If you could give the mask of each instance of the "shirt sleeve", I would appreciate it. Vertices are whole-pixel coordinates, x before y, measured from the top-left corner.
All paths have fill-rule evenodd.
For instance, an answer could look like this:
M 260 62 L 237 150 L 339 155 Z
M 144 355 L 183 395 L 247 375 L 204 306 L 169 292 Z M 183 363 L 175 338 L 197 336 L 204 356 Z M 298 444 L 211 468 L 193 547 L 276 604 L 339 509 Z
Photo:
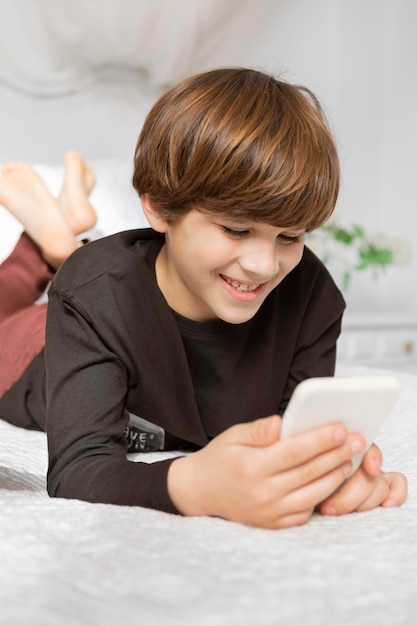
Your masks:
M 128 381 L 127 371 L 117 354 L 112 351 L 98 335 L 93 325 L 81 308 L 65 297 L 52 285 L 49 294 L 46 347 L 47 397 L 47 429 L 49 458 L 48 481 L 48 493 L 54 497 L 73 498 L 93 502 L 149 507 L 172 513 L 178 513 L 168 494 L 167 485 L 167 475 L 172 459 L 154 463 L 132 462 L 126 456 L 127 442 L 124 434 L 128 419 L 124 410 Z

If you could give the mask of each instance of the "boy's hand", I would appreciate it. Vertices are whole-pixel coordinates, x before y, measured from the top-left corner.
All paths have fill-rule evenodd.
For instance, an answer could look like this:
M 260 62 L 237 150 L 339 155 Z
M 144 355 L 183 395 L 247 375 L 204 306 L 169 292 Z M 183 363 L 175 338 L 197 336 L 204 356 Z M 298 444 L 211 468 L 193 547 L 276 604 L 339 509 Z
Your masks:
M 384 473 L 380 470 L 382 463 L 382 454 L 374 444 L 365 455 L 361 465 L 355 473 L 338 492 L 321 503 L 319 509 L 323 515 L 340 515 L 356 511 L 367 511 L 379 506 L 388 507 L 400 506 L 405 500 L 407 496 L 407 481 L 404 475 L 397 473 Z
M 206 515 L 217 516 L 248 525 L 269 528 L 289 527 L 306 523 L 310 518 L 316 506 L 327 498 L 343 483 L 351 468 L 351 457 L 363 450 L 365 443 L 360 435 L 349 435 L 345 427 L 338 423 L 324 426 L 280 440 L 281 418 L 276 415 L 249 423 L 235 425 L 212 440 L 207 446 L 190 456 L 177 459 L 171 464 L 168 475 L 168 491 L 174 504 L 184 515 Z

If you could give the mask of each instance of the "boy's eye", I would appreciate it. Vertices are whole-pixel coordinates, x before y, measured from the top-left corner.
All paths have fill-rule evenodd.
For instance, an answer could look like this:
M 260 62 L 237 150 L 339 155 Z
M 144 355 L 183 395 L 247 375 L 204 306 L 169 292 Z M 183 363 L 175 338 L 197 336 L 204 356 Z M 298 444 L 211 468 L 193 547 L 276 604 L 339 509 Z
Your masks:
M 235 238 L 241 238 L 247 235 L 248 231 L 246 230 L 237 230 L 224 226 L 222 226 L 223 231 L 229 236 Z
M 281 233 L 278 237 L 278 240 L 282 243 L 286 245 L 294 243 L 298 243 L 301 239 L 301 235 L 296 235 L 292 236 Z

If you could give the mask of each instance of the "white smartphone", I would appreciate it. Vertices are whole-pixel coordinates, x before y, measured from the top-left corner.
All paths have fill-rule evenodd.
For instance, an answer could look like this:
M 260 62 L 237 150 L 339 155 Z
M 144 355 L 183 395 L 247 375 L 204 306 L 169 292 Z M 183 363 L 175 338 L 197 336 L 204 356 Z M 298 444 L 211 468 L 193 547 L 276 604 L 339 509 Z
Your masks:
M 400 383 L 396 377 L 384 376 L 336 377 L 311 378 L 301 382 L 294 391 L 283 417 L 281 437 L 286 437 L 327 423 L 341 421 L 350 432 L 360 433 L 365 439 L 367 444 L 365 451 L 352 459 L 353 463 L 351 474 L 358 468 L 365 453 L 374 440 L 383 422 L 392 409 L 400 394 Z

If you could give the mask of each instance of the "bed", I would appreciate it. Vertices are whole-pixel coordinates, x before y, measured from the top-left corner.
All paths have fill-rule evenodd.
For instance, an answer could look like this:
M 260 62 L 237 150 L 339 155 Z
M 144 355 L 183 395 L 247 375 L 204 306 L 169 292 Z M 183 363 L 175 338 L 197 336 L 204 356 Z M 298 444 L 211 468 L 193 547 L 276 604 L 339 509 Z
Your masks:
M 0 420 L 0 624 L 40 624 L 113 624 L 117 623 L 237 625 L 349 624 L 412 625 L 417 618 L 417 418 L 417 376 L 394 371 L 402 385 L 400 398 L 377 439 L 385 458 L 384 469 L 405 472 L 409 481 L 409 498 L 401 508 L 354 514 L 340 518 L 325 518 L 317 515 L 304 527 L 274 532 L 252 529 L 216 518 L 186 518 L 145 509 L 102 505 L 48 498 L 45 487 L 47 463 L 46 436 L 41 432 L 24 431 Z M 92 197 L 99 218 L 93 236 L 107 235 L 119 229 L 146 225 L 139 203 L 130 186 L 130 160 L 105 160 L 92 162 L 98 181 Z M 59 188 L 63 173 L 62 166 L 35 165 L 53 193 Z M 21 227 L 3 212 L 3 252 L 18 236 Z M 378 374 L 384 371 L 339 363 L 337 375 Z M 133 455 L 131 460 L 153 462 L 166 454 Z
M 253 529 L 215 518 L 186 518 L 146 509 L 93 504 L 72 500 L 50 499 L 46 492 L 47 447 L 45 433 L 18 429 L 0 419 L 0 626 L 44 626 L 133 624 L 198 626 L 299 626 L 348 625 L 411 626 L 417 622 L 417 375 L 395 371 L 402 386 L 400 398 L 377 438 L 384 455 L 384 469 L 405 472 L 409 482 L 409 498 L 401 508 L 330 518 L 315 515 L 306 526 L 276 532 Z M 23 159 L 32 161 L 54 194 L 58 190 L 63 173 L 59 161 L 63 149 L 79 148 L 92 164 L 98 183 L 91 197 L 99 218 L 91 238 L 146 224 L 138 202 L 130 186 L 131 158 L 135 137 L 144 115 L 172 72 L 189 72 L 189 64 L 179 64 L 177 55 L 154 57 L 148 49 L 148 57 L 137 62 L 141 69 L 105 66 L 106 72 L 79 73 L 54 76 L 51 67 L 36 75 L 39 68 L 26 53 L 8 74 L 0 62 L 0 103 L 2 107 L 0 160 Z M 35 9 L 49 6 L 48 16 L 68 25 L 59 38 L 64 50 L 70 36 L 83 37 L 61 14 L 71 6 L 73 14 L 82 8 L 85 22 L 77 22 L 77 29 L 90 28 L 94 15 L 88 12 L 93 3 L 49 3 L 44 0 L 26 0 L 31 37 L 20 36 L 22 47 L 33 41 L 34 33 L 45 35 L 45 24 L 33 19 Z M 0 258 L 9 254 L 20 232 L 20 226 L 0 206 Z M 338 363 L 337 375 L 378 374 L 378 370 Z M 16 41 L 17 34 L 2 16 L 0 57 L 5 59 L 6 34 Z M 194 58 L 192 47 L 197 38 L 180 29 L 177 34 L 187 43 L 186 56 Z M 222 24 L 232 21 L 231 4 L 223 1 L 210 3 L 223 8 Z M 133 455 L 133 461 L 154 462 L 167 454 Z M 184 2 L 179 0 L 171 19 L 183 19 Z M 131 11 L 144 9 L 145 1 L 128 3 Z M 105 10 L 103 16 L 112 24 L 115 15 Z M 213 21 L 199 21 L 200 27 L 212 28 Z M 8 3 L 9 19 L 18 4 Z M 219 45 L 212 38 L 206 49 Z M 118 126 L 110 130 L 117 113 Z M 125 51 L 132 58 L 128 40 Z M 162 23 L 160 37 L 166 36 Z M 250 12 L 253 2 L 245 2 Z M 56 37 L 49 45 L 58 45 Z
M 94 504 L 73 500 L 50 499 L 44 490 L 47 462 L 46 437 L 44 433 L 22 430 L 0 421 L 0 624 L 11 625 L 133 624 L 170 625 L 256 626 L 308 624 L 412 626 L 417 620 L 417 470 L 417 376 L 399 373 L 402 388 L 400 398 L 377 439 L 385 458 L 384 467 L 403 471 L 409 479 L 409 498 L 401 508 L 354 514 L 339 518 L 326 518 L 316 514 L 306 526 L 280 531 L 253 529 L 215 518 L 186 518 L 146 509 Z M 339 366 L 340 374 L 363 374 L 369 370 Z M 132 459 L 153 462 L 165 454 L 135 455 Z

